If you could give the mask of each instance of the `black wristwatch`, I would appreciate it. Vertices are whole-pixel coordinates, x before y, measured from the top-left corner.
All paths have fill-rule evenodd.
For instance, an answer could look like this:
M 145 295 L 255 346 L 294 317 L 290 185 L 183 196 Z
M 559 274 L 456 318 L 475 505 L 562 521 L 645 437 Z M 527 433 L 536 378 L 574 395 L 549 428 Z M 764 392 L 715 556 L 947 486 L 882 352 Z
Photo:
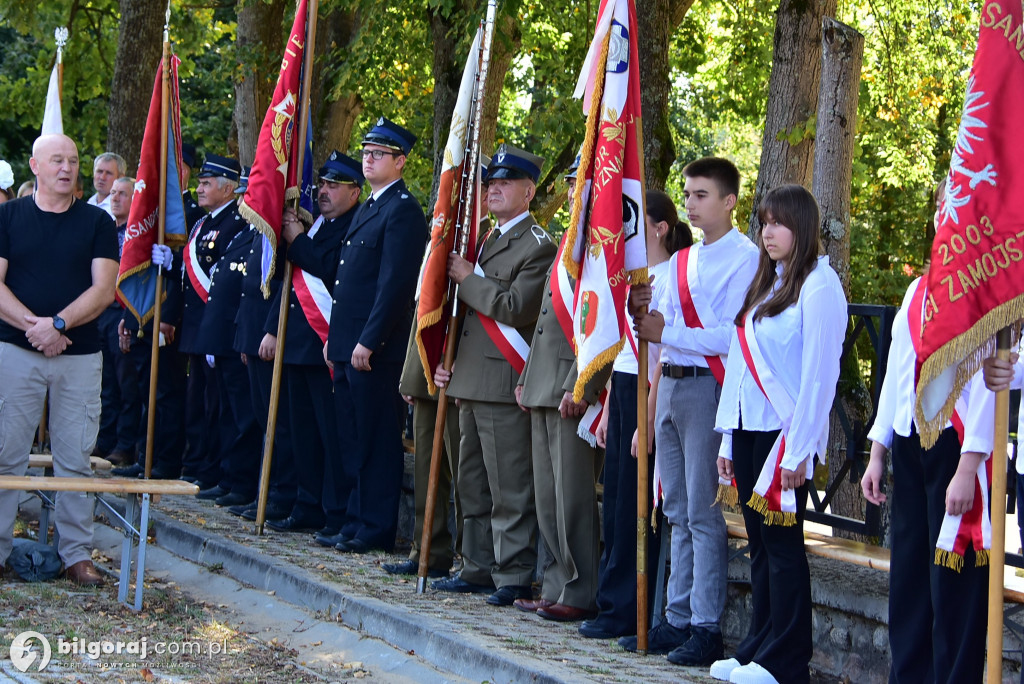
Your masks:
M 55 330 L 61 334 L 64 334 L 66 331 L 66 324 L 63 318 L 58 315 L 52 317 L 53 326 Z

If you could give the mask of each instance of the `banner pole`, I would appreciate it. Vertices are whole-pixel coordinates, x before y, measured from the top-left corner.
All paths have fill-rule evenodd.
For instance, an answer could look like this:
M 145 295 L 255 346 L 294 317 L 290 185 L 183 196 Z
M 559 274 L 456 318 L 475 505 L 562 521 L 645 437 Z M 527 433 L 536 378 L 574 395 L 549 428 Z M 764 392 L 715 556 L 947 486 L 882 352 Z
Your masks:
M 1007 457 L 1008 424 L 1009 420 L 1009 390 L 996 392 L 995 403 L 994 449 L 992 457 L 992 480 L 990 504 L 991 518 L 991 547 L 989 557 L 988 634 L 986 680 L 990 684 L 997 684 L 1002 681 L 1003 641 L 1003 598 L 1004 584 Z M 997 359 L 1009 361 L 1011 332 L 1009 327 L 1000 330 L 996 335 Z
M 281 292 L 271 390 L 257 502 L 257 514 L 255 528 L 257 536 L 263 534 L 278 413 L 283 365 L 284 348 L 293 275 L 293 264 L 286 258 Z M 298 169 L 298 183 L 301 190 L 309 118 L 310 94 L 315 47 L 315 41 L 318 11 L 318 0 L 309 0 L 306 40 L 304 48 L 304 59 L 302 93 L 296 115 L 298 119 L 298 143 L 294 168 Z M 293 208 L 298 209 L 300 198 L 293 199 Z
M 170 57 L 169 34 L 170 2 L 168 3 L 165 20 L 163 50 L 161 60 L 161 140 L 159 173 L 158 222 L 157 244 L 164 245 L 166 226 L 167 156 L 168 138 L 168 110 L 170 95 Z M 154 312 L 152 322 L 150 371 L 147 422 L 145 464 L 145 478 L 150 478 L 153 464 L 155 432 L 156 402 L 159 364 L 161 310 L 163 291 L 163 268 L 158 267 L 155 284 Z

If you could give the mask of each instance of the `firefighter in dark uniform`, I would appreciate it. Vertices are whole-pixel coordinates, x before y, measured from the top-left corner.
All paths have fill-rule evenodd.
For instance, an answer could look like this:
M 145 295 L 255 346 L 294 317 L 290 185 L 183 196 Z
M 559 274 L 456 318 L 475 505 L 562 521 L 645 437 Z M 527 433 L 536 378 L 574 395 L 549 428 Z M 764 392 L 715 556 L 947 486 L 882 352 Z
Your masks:
M 334 539 L 344 525 L 347 502 L 351 493 L 351 480 L 344 476 L 338 445 L 332 378 L 322 356 L 331 312 L 320 309 L 317 300 L 326 308 L 333 288 L 342 242 L 357 207 L 364 179 L 359 162 L 334 150 L 318 172 L 318 208 L 321 216 L 306 233 L 291 208 L 285 210 L 281 237 L 289 244 L 287 256 L 296 267 L 293 277 L 283 359 L 287 390 L 287 412 L 290 424 L 297 482 L 296 500 L 289 516 L 283 520 L 267 522 L 270 529 L 293 532 L 319 529 L 316 540 L 322 545 L 335 546 L 340 540 Z M 279 309 L 279 293 L 266 321 L 264 344 L 276 343 Z

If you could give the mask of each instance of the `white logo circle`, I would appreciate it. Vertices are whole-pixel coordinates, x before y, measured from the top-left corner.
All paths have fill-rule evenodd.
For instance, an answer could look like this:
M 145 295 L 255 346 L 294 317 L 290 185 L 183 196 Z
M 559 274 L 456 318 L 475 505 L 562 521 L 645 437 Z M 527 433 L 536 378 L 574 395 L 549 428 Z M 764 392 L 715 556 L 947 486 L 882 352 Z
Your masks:
M 19 634 L 13 639 L 10 648 L 10 658 L 13 665 L 21 672 L 26 672 L 34 663 L 37 653 L 37 647 L 33 642 L 37 640 L 42 648 L 42 655 L 36 670 L 41 671 L 47 666 L 51 658 L 51 647 L 46 637 L 36 631 L 27 631 Z

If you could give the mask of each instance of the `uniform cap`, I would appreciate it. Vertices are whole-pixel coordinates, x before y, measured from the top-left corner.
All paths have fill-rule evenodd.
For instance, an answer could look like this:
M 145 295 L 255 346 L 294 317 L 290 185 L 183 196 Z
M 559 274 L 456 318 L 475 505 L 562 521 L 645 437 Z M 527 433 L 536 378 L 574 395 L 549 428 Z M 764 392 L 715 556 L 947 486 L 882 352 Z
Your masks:
M 574 160 L 571 164 L 566 173 L 564 177 L 565 180 L 575 180 L 577 176 L 577 172 L 580 165 L 581 159 L 580 154 L 577 154 Z
M 407 156 L 417 140 L 416 136 L 406 129 L 382 116 L 377 120 L 376 124 L 364 137 L 361 144 L 374 144 L 400 151 Z
M 492 158 L 487 170 L 487 180 L 506 179 L 521 179 L 528 178 L 535 183 L 537 182 L 544 162 L 543 158 L 525 151 L 503 143 Z
M 211 154 L 206 157 L 197 178 L 222 177 L 232 181 L 238 182 L 240 176 L 241 168 L 237 160 L 216 155 Z
M 234 191 L 235 194 L 244 194 L 247 189 L 249 177 L 251 171 L 251 167 L 243 166 L 240 174 L 238 187 Z
M 362 164 L 334 149 L 318 172 L 318 179 L 339 183 L 353 184 L 362 186 L 364 182 L 361 165 Z
M 195 167 L 198 159 L 200 158 L 194 145 L 187 143 L 182 143 L 182 161 L 189 167 Z

